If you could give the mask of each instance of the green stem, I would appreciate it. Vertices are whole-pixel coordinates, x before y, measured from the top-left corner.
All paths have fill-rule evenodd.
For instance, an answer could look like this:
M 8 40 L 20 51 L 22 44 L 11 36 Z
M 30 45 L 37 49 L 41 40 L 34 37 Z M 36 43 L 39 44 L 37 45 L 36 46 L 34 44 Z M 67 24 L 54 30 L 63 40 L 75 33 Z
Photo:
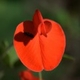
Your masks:
M 75 61 L 74 57 L 71 56 L 67 54 L 64 54 L 63 58 L 64 58 Z
M 39 80 L 42 80 L 42 74 L 43 73 L 39 72 Z

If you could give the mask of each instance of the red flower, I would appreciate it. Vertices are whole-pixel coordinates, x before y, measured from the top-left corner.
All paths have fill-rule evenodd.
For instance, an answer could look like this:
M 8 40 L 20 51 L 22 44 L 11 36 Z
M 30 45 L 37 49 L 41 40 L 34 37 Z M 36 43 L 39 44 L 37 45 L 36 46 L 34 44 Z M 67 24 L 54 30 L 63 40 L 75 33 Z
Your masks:
M 21 80 L 39 80 L 39 78 L 34 76 L 30 70 L 26 70 L 19 73 L 19 75 Z
M 41 14 L 39 10 L 36 10 L 32 21 L 25 21 L 20 23 L 17 27 L 14 34 L 14 46 L 17 54 L 21 61 L 25 66 L 31 70 L 38 72 L 43 70 L 43 69 L 47 71 L 51 70 L 57 67 L 59 64 L 62 58 L 65 48 L 66 41 L 65 39 L 65 35 L 61 27 L 57 22 L 47 19 L 43 19 Z

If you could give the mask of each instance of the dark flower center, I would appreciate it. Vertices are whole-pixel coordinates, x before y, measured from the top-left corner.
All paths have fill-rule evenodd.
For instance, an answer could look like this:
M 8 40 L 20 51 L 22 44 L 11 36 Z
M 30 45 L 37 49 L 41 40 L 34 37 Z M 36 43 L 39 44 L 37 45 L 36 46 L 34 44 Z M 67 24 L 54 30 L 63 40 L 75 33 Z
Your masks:
M 33 38 L 34 36 L 34 35 L 28 32 L 24 32 L 24 35 L 29 36 L 27 37 Z

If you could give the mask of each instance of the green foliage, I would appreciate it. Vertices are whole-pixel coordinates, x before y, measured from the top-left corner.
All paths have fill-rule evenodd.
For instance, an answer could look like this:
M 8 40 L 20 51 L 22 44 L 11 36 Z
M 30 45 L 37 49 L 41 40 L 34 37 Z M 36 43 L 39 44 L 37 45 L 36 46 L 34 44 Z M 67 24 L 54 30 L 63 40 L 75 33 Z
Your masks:
M 14 64 L 18 59 L 18 58 L 14 49 L 13 46 L 6 52 L 9 54 L 7 54 L 9 61 L 10 66 L 13 66 Z

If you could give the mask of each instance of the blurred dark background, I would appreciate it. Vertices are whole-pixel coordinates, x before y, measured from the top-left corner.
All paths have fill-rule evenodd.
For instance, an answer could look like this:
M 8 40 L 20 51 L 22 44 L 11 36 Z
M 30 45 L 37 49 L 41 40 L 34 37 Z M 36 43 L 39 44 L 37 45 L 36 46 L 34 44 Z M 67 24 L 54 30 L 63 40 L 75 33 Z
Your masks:
M 18 75 L 21 70 L 25 70 L 26 69 L 21 63 L 16 55 L 15 51 L 12 45 L 14 32 L 17 25 L 21 22 L 27 20 L 32 20 L 32 17 L 36 9 L 39 9 L 44 17 L 44 18 L 48 18 L 53 20 L 59 23 L 62 27 L 65 33 L 67 41 L 67 44 L 65 54 L 69 56 L 67 58 L 64 54 L 64 56 L 60 64 L 55 70 L 48 72 L 44 71 L 42 72 L 44 80 L 80 80 L 80 0 L 0 0 L 0 80 L 20 80 L 19 76 Z M 34 73 L 34 75 L 38 76 L 38 73 Z

